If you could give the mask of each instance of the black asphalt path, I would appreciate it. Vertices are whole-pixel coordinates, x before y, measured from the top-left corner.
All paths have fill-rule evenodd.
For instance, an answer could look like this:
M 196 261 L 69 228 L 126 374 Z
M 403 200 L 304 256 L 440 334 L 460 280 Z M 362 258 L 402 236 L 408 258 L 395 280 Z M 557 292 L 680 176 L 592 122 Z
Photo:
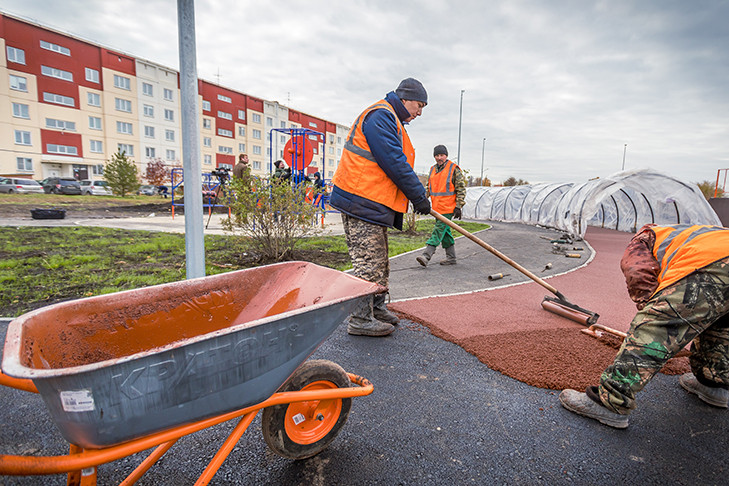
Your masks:
M 565 411 L 558 403 L 557 392 L 531 387 L 492 370 L 456 345 L 433 337 L 425 327 L 403 320 L 395 334 L 385 338 L 349 337 L 344 326 L 340 326 L 312 357 L 332 360 L 351 372 L 367 377 L 376 386 L 373 395 L 354 399 L 349 420 L 336 440 L 321 454 L 305 461 L 289 461 L 270 452 L 261 436 L 260 417 L 255 420 L 210 484 L 220 485 L 356 485 L 567 484 L 718 485 L 729 484 L 726 459 L 729 442 L 729 411 L 712 408 L 680 389 L 675 376 L 657 375 L 640 396 L 639 411 L 632 416 L 630 428 L 618 431 Z M 3 453 L 39 455 L 66 453 L 67 446 L 50 421 L 39 396 L 0 387 L 0 448 Z M 227 424 L 183 438 L 138 484 L 147 485 L 192 485 L 233 425 Z M 516 225 L 495 224 L 494 229 L 481 233 L 503 252 L 533 271 L 542 269 L 546 259 L 558 265 L 580 266 L 588 257 L 569 262 L 562 256 L 552 256 L 550 243 L 541 236 L 560 236 L 553 231 Z M 431 277 L 446 267 L 419 267 L 412 253 L 392 260 L 392 292 L 395 299 L 420 296 L 413 289 L 433 286 Z M 481 272 L 481 276 L 502 271 L 497 261 L 461 239 L 457 242 L 460 272 Z M 142 459 L 133 456 L 99 468 L 99 484 L 118 484 Z M 501 283 L 455 279 L 436 291 L 441 294 L 480 289 Z M 37 478 L 0 477 L 0 485 L 65 484 L 65 476 Z M 0 325 L 0 339 L 4 340 L 6 324 Z M 443 256 L 441 248 L 433 260 Z

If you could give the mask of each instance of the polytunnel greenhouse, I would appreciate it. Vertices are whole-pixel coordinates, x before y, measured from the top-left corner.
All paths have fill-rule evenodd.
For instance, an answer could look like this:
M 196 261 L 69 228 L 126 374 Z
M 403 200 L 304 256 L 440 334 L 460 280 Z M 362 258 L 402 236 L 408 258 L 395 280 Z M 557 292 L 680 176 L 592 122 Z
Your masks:
M 645 224 L 704 224 L 721 226 L 720 220 L 697 186 L 650 169 L 639 169 L 617 173 L 603 179 L 596 179 L 581 183 L 549 183 L 529 185 L 497 187 L 468 187 L 463 217 L 468 219 L 516 222 L 551 227 L 583 238 L 589 225 L 629 232 L 635 232 Z

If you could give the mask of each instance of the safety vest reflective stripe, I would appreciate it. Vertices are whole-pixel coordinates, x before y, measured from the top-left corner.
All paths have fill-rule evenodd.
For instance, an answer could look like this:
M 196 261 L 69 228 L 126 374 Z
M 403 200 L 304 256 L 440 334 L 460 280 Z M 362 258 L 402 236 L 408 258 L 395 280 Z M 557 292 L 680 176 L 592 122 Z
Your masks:
M 443 169 L 446 170 L 447 174 L 445 185 L 445 191 L 437 192 L 432 192 L 432 183 L 431 186 L 431 196 L 452 196 L 456 194 L 455 189 L 455 185 L 451 182 L 454 176 L 455 170 L 455 164 L 449 160 L 447 162 L 447 167 Z M 435 178 L 436 170 L 436 166 L 432 166 L 429 178 L 433 181 Z M 452 188 L 452 190 L 448 190 L 448 188 Z
M 729 230 L 723 227 L 696 225 L 677 225 L 673 226 L 658 226 L 650 228 L 656 236 L 653 252 L 655 257 L 661 268 L 658 278 L 659 284 L 657 291 L 662 289 L 686 276 L 696 270 L 721 259 L 729 255 Z
M 376 160 L 370 151 L 364 149 L 355 145 L 353 141 L 357 128 L 360 123 L 364 121 L 365 116 L 360 116 L 355 122 L 346 140 L 343 148 L 372 162 L 376 162 Z M 370 110 L 366 112 L 368 113 L 372 110 L 381 108 L 388 109 L 390 104 L 376 103 L 370 107 Z M 398 132 L 400 142 L 402 146 L 402 134 Z

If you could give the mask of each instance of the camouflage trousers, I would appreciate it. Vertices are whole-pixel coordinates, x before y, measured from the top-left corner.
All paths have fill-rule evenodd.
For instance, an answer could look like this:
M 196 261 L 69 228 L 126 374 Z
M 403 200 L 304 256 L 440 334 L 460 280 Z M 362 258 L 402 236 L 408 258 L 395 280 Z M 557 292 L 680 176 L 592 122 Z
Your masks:
M 668 360 L 691 342 L 690 364 L 693 373 L 701 383 L 711 386 L 729 387 L 729 256 L 692 273 L 655 294 L 644 308 L 638 312 L 631 323 L 630 329 L 613 363 L 602 373 L 599 388 L 599 395 L 603 404 L 616 413 L 627 414 L 636 407 L 636 396 Z
M 388 234 L 387 227 L 367 222 L 358 218 L 341 213 L 349 253 L 353 268 L 353 275 L 388 288 L 389 274 Z
M 442 245 L 444 249 L 454 245 L 455 241 L 449 226 L 439 220 L 435 220 L 435 225 L 430 237 L 426 243 L 427 245 L 436 246 Z M 453 213 L 442 215 L 452 221 Z

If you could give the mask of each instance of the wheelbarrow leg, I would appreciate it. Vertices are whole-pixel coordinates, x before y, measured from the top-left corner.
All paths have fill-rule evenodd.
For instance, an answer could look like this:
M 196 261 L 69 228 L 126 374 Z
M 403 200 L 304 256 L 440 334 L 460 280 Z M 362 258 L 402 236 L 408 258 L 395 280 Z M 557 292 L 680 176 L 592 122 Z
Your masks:
M 235 446 L 244 432 L 245 432 L 252 422 L 259 411 L 255 410 L 243 416 L 232 432 L 230 434 L 194 485 L 198 486 L 208 485 L 211 480 Z
M 91 466 L 91 467 L 78 471 L 72 471 L 67 474 L 67 486 L 96 486 L 97 482 L 97 466 Z M 70 444 L 69 451 L 69 455 L 84 452 L 83 448 L 74 444 Z
M 121 486 L 129 486 L 135 484 L 164 454 L 176 443 L 178 439 L 174 439 L 159 445 L 137 468 L 118 485 Z

